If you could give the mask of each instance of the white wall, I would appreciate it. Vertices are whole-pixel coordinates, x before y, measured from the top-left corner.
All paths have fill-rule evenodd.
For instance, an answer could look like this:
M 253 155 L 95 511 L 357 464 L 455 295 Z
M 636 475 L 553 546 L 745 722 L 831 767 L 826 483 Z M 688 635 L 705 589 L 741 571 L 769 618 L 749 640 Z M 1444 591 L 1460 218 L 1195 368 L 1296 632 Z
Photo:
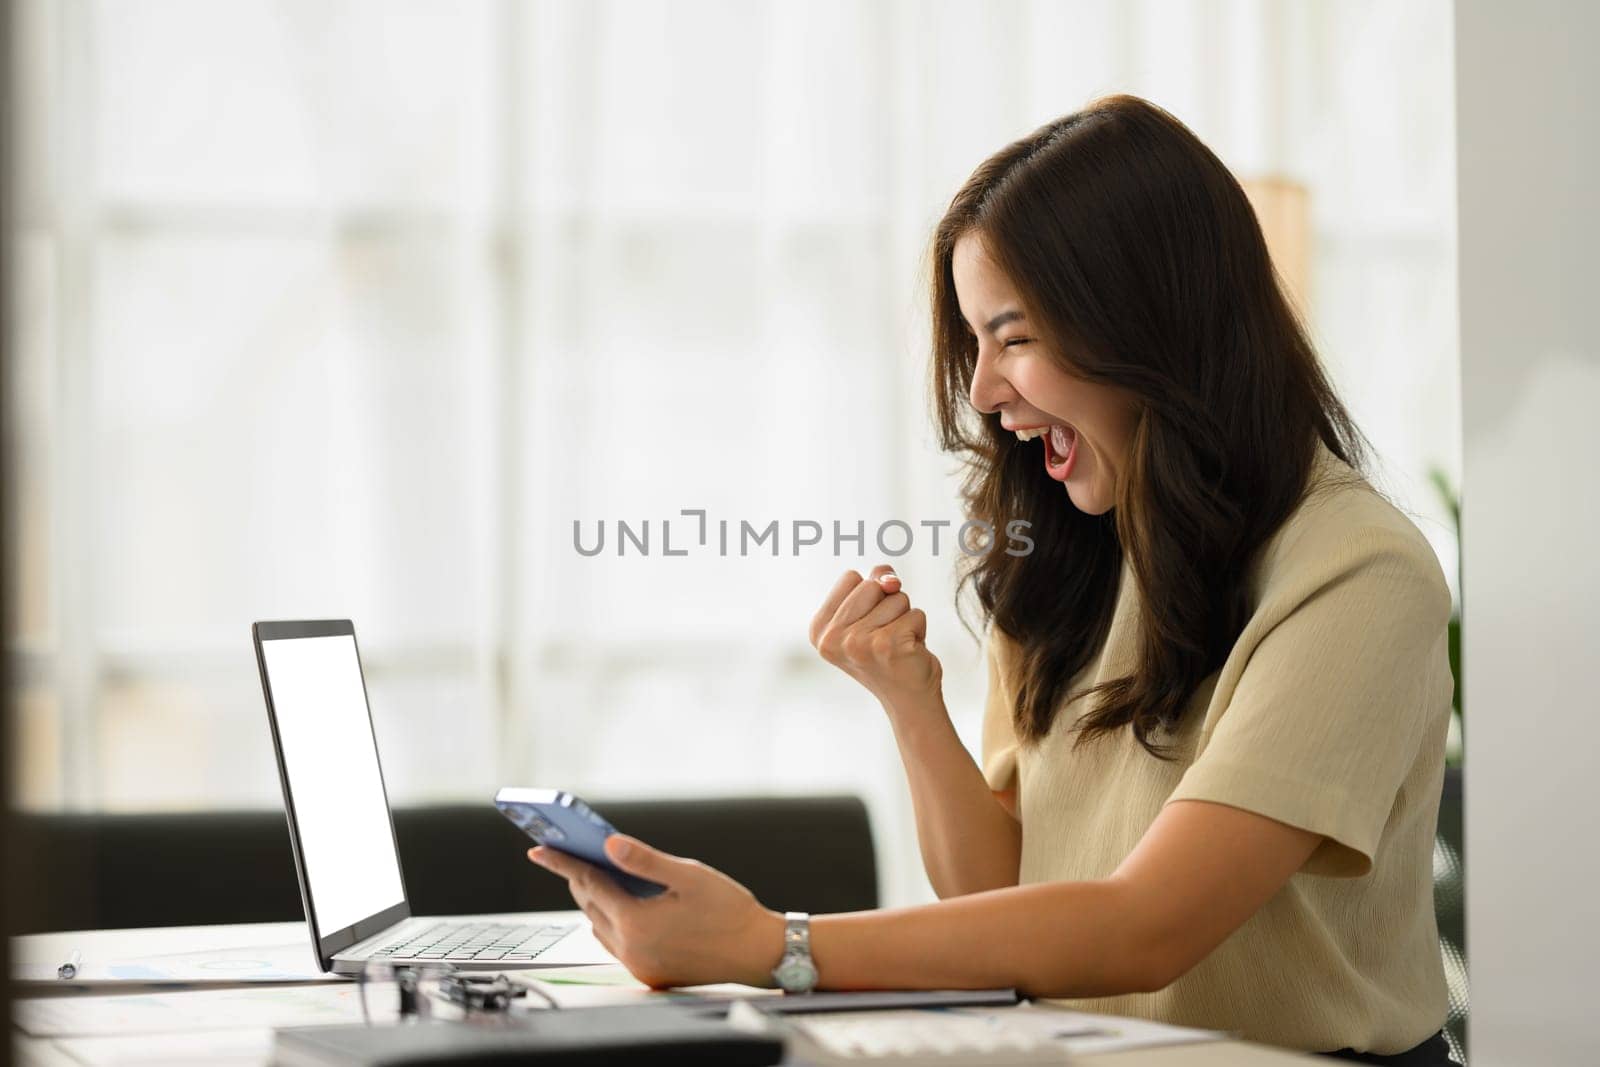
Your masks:
M 1594 287 L 1600 242 L 1600 123 L 1593 102 L 1600 98 L 1600 6 L 1584 0 L 1524 2 L 1458 0 L 1456 21 L 1459 231 L 1464 456 L 1467 934 L 1473 997 L 1469 1042 L 1473 1066 L 1592 1064 L 1600 1060 L 1593 1002 L 1600 985 L 1600 874 L 1594 777 L 1600 751 L 1600 536 L 1600 483 L 1594 468 L 1600 445 L 1600 316 Z

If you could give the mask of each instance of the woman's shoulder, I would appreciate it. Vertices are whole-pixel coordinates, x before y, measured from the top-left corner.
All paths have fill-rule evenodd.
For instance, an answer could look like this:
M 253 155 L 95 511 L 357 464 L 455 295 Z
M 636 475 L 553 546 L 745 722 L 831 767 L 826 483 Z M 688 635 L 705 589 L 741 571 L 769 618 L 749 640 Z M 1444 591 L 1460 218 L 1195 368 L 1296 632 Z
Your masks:
M 1436 554 L 1415 523 L 1356 470 L 1320 445 L 1307 492 L 1294 512 L 1263 548 L 1255 582 L 1259 605 L 1285 607 L 1318 594 L 1338 595 L 1339 586 L 1353 579 L 1387 582 L 1409 599 L 1424 601 L 1414 605 L 1427 618 L 1437 615 L 1440 625 L 1449 617 L 1450 593 Z

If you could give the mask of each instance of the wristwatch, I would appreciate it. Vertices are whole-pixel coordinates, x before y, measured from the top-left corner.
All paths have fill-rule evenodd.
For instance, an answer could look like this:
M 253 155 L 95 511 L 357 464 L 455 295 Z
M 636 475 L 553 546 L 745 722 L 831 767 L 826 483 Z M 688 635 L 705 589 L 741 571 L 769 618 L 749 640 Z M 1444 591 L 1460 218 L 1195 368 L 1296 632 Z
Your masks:
M 817 971 L 810 951 L 809 914 L 800 912 L 787 912 L 785 916 L 784 953 L 772 975 L 775 984 L 786 993 L 808 993 L 817 985 Z

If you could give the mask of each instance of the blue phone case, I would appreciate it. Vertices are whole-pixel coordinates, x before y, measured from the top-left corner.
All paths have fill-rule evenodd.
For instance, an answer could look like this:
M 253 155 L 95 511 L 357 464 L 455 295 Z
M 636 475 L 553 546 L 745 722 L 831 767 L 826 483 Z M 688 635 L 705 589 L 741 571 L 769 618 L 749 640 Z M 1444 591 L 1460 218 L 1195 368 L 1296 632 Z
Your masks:
M 630 895 L 640 898 L 653 897 L 665 891 L 666 886 L 623 872 L 604 854 L 604 840 L 616 831 L 606 820 L 580 799 L 569 793 L 556 790 L 509 788 L 500 789 L 493 800 L 497 808 L 511 821 L 541 845 L 572 855 L 604 870 Z

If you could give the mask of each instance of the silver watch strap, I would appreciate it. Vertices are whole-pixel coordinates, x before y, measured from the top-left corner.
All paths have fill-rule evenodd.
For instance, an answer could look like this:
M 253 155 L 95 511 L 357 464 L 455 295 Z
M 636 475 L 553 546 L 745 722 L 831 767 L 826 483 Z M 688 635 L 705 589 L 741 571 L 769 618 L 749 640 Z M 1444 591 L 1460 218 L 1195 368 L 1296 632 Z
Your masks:
M 809 914 L 802 912 L 785 912 L 784 955 L 792 953 L 801 953 L 810 959 L 809 924 Z

